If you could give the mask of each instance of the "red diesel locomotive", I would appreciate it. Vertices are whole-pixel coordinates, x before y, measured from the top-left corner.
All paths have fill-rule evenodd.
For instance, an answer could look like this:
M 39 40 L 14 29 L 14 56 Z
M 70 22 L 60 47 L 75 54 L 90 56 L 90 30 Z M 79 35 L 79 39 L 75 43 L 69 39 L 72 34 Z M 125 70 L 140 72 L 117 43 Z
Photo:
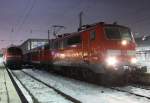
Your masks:
M 118 81 L 118 79 L 122 78 L 122 80 L 127 80 L 127 79 L 132 76 L 130 75 L 139 72 L 145 72 L 146 68 L 141 68 L 136 65 L 137 60 L 135 50 L 136 44 L 134 40 L 133 36 L 129 28 L 127 27 L 115 24 L 106 24 L 102 22 L 94 24 L 81 26 L 81 27 L 79 32 L 64 34 L 59 36 L 55 39 L 50 40 L 50 45 L 45 45 L 31 50 L 30 55 L 30 62 L 37 65 L 53 65 L 61 68 L 55 68 L 54 66 L 53 70 L 57 71 L 57 72 L 69 75 L 78 77 L 81 76 L 86 79 L 94 78 L 95 79 L 102 82 L 103 81 Z M 69 67 L 71 68 L 66 68 Z

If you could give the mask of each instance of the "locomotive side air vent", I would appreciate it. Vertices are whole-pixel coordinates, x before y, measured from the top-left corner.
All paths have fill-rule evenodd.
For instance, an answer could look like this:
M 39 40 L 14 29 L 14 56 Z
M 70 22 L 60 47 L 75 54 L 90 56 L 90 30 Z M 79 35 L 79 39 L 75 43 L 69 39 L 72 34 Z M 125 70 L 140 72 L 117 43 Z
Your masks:
M 58 38 L 62 38 L 64 36 L 62 35 L 57 35 Z
M 71 35 L 68 33 L 64 33 L 66 34 L 62 34 L 65 36 Z

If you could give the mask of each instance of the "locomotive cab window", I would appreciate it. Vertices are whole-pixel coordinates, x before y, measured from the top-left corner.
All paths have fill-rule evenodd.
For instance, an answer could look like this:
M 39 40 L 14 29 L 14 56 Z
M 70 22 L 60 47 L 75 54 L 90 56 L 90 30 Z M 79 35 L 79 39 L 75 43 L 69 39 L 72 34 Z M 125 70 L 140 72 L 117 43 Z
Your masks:
M 90 34 L 90 40 L 92 41 L 96 39 L 96 31 L 91 31 Z
M 108 39 L 117 39 L 122 40 L 120 39 L 132 40 L 131 33 L 129 29 L 125 27 L 115 26 L 106 26 L 105 29 L 105 33 Z
M 10 47 L 7 51 L 12 54 L 14 55 L 17 54 L 21 54 L 22 53 L 21 49 L 20 49 L 16 47 Z
M 77 36 L 74 36 L 70 38 L 68 38 L 67 43 L 68 46 L 73 45 L 80 44 L 81 42 L 81 36 L 79 35 L 75 35 Z

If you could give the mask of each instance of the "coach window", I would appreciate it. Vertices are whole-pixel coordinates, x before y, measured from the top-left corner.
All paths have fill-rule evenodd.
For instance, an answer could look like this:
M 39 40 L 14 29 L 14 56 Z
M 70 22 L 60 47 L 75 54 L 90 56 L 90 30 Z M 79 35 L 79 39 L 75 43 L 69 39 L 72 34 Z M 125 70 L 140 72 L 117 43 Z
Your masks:
M 81 43 L 81 39 L 80 35 L 76 35 L 78 36 L 74 36 L 70 38 L 68 38 L 67 43 L 67 45 L 71 45 L 80 44 Z
M 60 44 L 60 49 L 63 49 L 63 41 L 61 39 Z
M 93 40 L 95 40 L 96 36 L 96 31 L 91 31 L 90 34 L 90 38 L 91 42 Z
M 59 48 L 58 47 L 58 41 L 55 41 L 54 46 L 55 49 Z
M 50 49 L 54 49 L 55 42 L 53 41 L 51 41 L 50 46 L 51 46 Z
M 63 45 L 62 47 L 62 41 L 60 39 L 58 42 L 58 49 L 62 49 Z
M 44 50 L 48 50 L 49 48 L 49 44 L 45 44 L 47 45 L 44 45 Z
M 63 46 L 64 48 L 67 47 L 67 39 L 69 38 L 65 38 L 64 40 L 63 38 Z

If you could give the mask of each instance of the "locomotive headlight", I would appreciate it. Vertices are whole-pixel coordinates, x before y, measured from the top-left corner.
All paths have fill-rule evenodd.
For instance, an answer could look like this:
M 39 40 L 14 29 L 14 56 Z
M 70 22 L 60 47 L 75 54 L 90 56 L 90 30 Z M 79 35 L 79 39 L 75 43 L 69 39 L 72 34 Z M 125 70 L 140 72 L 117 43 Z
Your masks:
M 133 64 L 137 63 L 137 59 L 134 57 L 132 58 L 131 59 L 131 63 Z
M 121 43 L 123 46 L 126 46 L 128 42 L 126 41 L 128 40 L 122 40 Z
M 107 65 L 112 66 L 116 65 L 117 61 L 118 60 L 114 57 L 108 57 L 106 60 Z

